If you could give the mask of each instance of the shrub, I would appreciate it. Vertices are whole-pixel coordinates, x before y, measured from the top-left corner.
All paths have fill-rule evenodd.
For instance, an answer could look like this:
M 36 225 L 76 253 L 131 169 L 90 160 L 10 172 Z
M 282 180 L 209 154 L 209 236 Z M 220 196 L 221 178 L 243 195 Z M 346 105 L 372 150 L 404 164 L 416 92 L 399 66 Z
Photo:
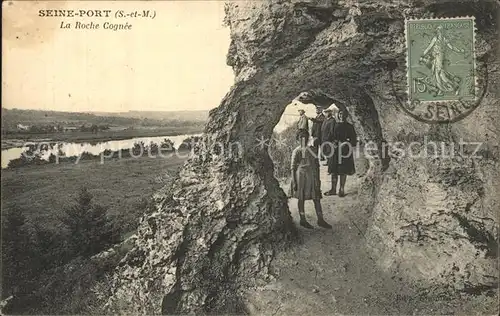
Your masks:
M 192 136 L 183 140 L 183 141 L 179 146 L 177 150 L 180 151 L 190 151 L 193 149 L 193 145 L 201 141 L 201 137 L 197 136 Z
M 49 163 L 53 164 L 57 162 L 58 161 L 57 156 L 53 153 L 51 153 L 49 157 Z
M 175 152 L 174 143 L 169 139 L 165 138 L 160 145 L 161 151 L 164 152 Z
M 40 224 L 37 223 L 30 228 L 31 240 L 31 247 L 30 252 L 33 258 L 36 258 L 36 265 L 32 265 L 32 269 L 39 271 L 46 270 L 68 262 L 71 258 L 73 254 L 69 244 L 68 243 L 67 233 L 64 229 L 60 230 L 48 230 Z
M 2 312 L 14 314 L 81 314 L 86 312 L 89 305 L 98 303 L 92 290 L 94 284 L 104 279 L 114 268 L 123 254 L 112 251 L 105 256 L 97 258 L 92 256 L 110 248 L 122 238 L 112 227 L 111 221 L 106 217 L 106 209 L 92 202 L 93 198 L 85 187 L 79 193 L 75 204 L 64 212 L 62 220 L 68 229 L 47 230 L 42 224 L 27 222 L 21 212 L 17 210 L 3 214 L 2 231 L 2 268 L 3 272 L 2 289 L 3 296 L 14 295 Z
M 92 203 L 93 198 L 86 188 L 83 188 L 76 199 L 76 204 L 65 211 L 66 216 L 62 219 L 69 231 L 69 235 L 70 248 L 74 254 L 88 257 L 101 251 L 107 249 L 113 244 L 119 241 L 119 234 L 115 234 L 112 228 L 112 224 L 106 215 L 106 209 L 99 205 Z
M 159 151 L 159 147 L 158 144 L 154 143 L 155 142 L 150 142 L 150 144 L 148 146 L 147 154 L 152 155 L 157 155 Z
M 136 157 L 144 155 L 145 152 L 147 152 L 145 143 L 141 141 L 139 142 L 134 143 L 134 145 L 131 150 L 133 156 Z
M 12 160 L 8 162 L 7 168 L 11 169 L 25 166 L 30 165 L 41 165 L 49 163 L 49 161 L 42 159 L 40 153 L 36 153 L 36 154 L 30 151 L 27 151 L 27 152 L 23 154 L 18 158 Z
M 273 139 L 269 146 L 268 151 L 274 163 L 274 174 L 276 178 L 281 179 L 290 177 L 291 173 L 291 156 L 293 149 L 297 146 L 296 135 L 297 131 L 297 127 L 294 125 L 287 128 L 282 132 L 273 134 Z
M 30 260 L 28 251 L 30 242 L 29 237 L 25 229 L 26 220 L 23 213 L 16 209 L 2 216 L 2 237 L 1 241 L 2 249 L 2 292 L 7 294 L 23 290 L 19 288 L 19 284 L 24 284 L 31 276 L 27 274 L 29 270 Z

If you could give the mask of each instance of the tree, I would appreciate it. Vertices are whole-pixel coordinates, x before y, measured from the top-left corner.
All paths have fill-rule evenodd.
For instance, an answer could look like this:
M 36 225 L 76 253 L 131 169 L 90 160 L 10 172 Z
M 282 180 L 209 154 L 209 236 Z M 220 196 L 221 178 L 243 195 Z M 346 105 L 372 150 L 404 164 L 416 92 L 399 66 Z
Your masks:
M 29 245 L 29 236 L 25 230 L 24 227 L 26 220 L 22 212 L 16 209 L 6 214 L 3 219 L 2 236 L 2 290 L 4 293 L 15 292 L 18 285 L 23 284 L 28 277 L 30 260 Z
M 143 156 L 146 152 L 146 146 L 144 142 L 140 141 L 141 142 L 136 142 L 131 150 L 131 152 L 134 157 L 138 157 Z
M 113 244 L 118 241 L 116 234 L 114 234 L 110 220 L 107 217 L 105 208 L 92 202 L 93 197 L 86 188 L 82 188 L 76 200 L 76 204 L 65 211 L 64 223 L 67 227 L 70 235 L 69 240 L 71 250 L 76 255 L 88 257 L 108 248 Z

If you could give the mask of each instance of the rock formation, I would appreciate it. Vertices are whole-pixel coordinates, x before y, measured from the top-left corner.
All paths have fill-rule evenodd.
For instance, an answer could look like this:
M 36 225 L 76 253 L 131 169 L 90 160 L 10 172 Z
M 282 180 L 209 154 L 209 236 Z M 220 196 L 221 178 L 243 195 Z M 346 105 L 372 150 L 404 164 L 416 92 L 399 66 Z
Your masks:
M 454 157 L 449 159 L 397 157 L 384 164 L 373 158 L 359 193 L 364 205 L 372 210 L 372 220 L 367 228 L 367 240 L 383 268 L 423 284 L 439 286 L 450 285 L 459 290 L 490 288 L 497 282 L 498 216 L 498 162 L 499 104 L 495 89 L 499 81 L 497 50 L 498 5 L 495 1 L 367 0 L 308 0 L 296 1 L 271 0 L 227 3 L 225 23 L 231 28 L 231 43 L 227 58 L 237 77 L 234 85 L 218 107 L 211 111 L 202 142 L 184 167 L 172 190 L 158 194 L 157 211 L 143 220 L 135 238 L 135 246 L 117 269 L 113 291 L 107 306 L 111 312 L 151 314 L 240 312 L 238 289 L 263 277 L 275 251 L 290 244 L 295 232 L 288 209 L 286 196 L 273 176 L 273 164 L 268 155 L 264 140 L 269 138 L 286 105 L 301 92 L 314 89 L 332 97 L 348 107 L 358 133 L 365 142 L 373 141 L 381 153 L 382 144 L 399 140 L 406 142 L 426 136 L 434 140 L 466 140 L 484 143 L 482 160 Z M 474 15 L 477 23 L 476 45 L 478 72 L 488 79 L 485 96 L 477 109 L 466 118 L 453 124 L 433 125 L 420 122 L 406 115 L 400 108 L 406 89 L 404 18 L 452 17 Z

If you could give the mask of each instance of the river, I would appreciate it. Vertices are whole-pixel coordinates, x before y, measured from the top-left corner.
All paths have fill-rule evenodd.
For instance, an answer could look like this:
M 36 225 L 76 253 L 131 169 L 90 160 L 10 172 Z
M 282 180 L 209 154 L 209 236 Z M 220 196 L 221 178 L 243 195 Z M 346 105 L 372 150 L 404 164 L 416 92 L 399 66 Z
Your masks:
M 21 157 L 22 154 L 29 150 L 28 145 L 34 145 L 36 152 L 42 152 L 41 157 L 47 161 L 52 153 L 56 155 L 67 157 L 78 156 L 85 152 L 90 153 L 94 155 L 98 155 L 108 149 L 112 151 L 116 151 L 133 148 L 134 144 L 142 142 L 146 144 L 154 143 L 159 146 L 166 138 L 173 142 L 173 147 L 177 149 L 187 137 L 200 136 L 202 134 L 184 134 L 186 135 L 146 137 L 139 137 L 121 140 L 117 140 L 94 143 L 86 142 L 81 143 L 71 142 L 57 142 L 48 140 L 37 142 L 30 142 L 21 147 L 17 147 L 1 150 L 1 161 L 2 169 L 6 168 L 10 161 Z

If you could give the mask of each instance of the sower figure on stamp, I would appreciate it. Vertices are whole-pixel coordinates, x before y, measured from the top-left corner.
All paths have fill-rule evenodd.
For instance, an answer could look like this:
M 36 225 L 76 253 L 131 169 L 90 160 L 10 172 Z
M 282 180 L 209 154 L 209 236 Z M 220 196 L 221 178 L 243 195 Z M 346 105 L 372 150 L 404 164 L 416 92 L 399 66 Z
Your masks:
M 322 124 L 321 131 L 322 138 L 321 141 L 321 151 L 323 156 L 327 158 L 327 165 L 329 166 L 334 163 L 333 159 L 334 141 L 334 131 L 336 122 L 332 114 L 332 109 L 327 109 L 323 111 L 325 119 Z M 337 176 L 331 173 L 330 166 L 327 173 L 331 175 L 332 182 L 332 186 L 331 190 L 326 192 L 325 195 L 336 195 Z
M 333 177 L 337 178 L 337 176 L 340 178 L 339 197 L 344 197 L 345 195 L 344 191 L 347 175 L 351 175 L 355 174 L 354 153 L 354 149 L 357 144 L 357 136 L 353 125 L 347 122 L 348 112 L 342 109 L 338 114 L 339 120 L 335 127 L 334 134 L 334 139 L 335 147 L 332 163 L 328 165 L 328 170 L 332 175 L 332 183 L 334 182 Z M 338 181 L 335 178 L 335 183 Z
M 428 68 L 432 71 L 432 75 L 434 83 L 437 88 L 437 95 L 442 95 L 445 93 L 452 92 L 458 95 L 460 87 L 461 78 L 452 74 L 445 68 L 446 52 L 449 49 L 457 53 L 465 53 L 465 50 L 454 46 L 444 33 L 443 27 L 441 25 L 436 28 L 435 35 L 425 50 L 420 58 L 419 63 L 426 64 Z
M 293 150 L 291 160 L 292 183 L 290 189 L 290 196 L 298 199 L 298 207 L 300 218 L 300 225 L 306 228 L 313 228 L 313 226 L 308 223 L 305 216 L 305 200 L 313 200 L 318 220 L 317 222 L 320 227 L 331 229 L 333 227 L 324 220 L 320 201 L 321 197 L 319 170 L 319 161 L 317 158 L 313 147 L 308 145 L 309 137 L 309 132 L 297 136 L 300 145 Z

